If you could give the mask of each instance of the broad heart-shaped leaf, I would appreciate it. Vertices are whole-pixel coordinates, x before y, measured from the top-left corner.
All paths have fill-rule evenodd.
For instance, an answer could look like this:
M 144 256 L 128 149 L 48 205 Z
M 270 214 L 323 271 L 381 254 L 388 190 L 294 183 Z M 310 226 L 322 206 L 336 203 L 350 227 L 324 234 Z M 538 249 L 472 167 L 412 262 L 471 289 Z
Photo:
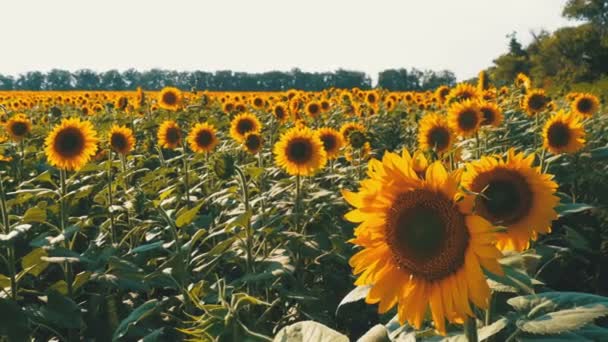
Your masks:
M 520 334 L 517 338 L 518 341 L 527 342 L 571 342 L 569 341 L 585 342 L 604 341 L 608 335 L 608 328 L 604 328 L 593 324 L 589 324 L 579 329 L 558 334 L 540 335 L 528 334 Z
M 346 295 L 337 306 L 335 314 L 337 315 L 340 308 L 344 305 L 349 303 L 356 302 L 365 298 L 371 289 L 372 285 L 366 285 L 364 286 L 357 286 Z
M 507 302 L 523 315 L 520 318 L 516 323 L 519 328 L 523 331 L 535 334 L 555 334 L 578 329 L 592 322 L 597 318 L 608 315 L 608 298 L 591 294 L 572 292 L 549 292 L 536 295 L 521 296 L 509 299 Z
M 29 223 L 36 222 L 41 223 L 46 221 L 46 210 L 42 209 L 38 207 L 30 207 L 25 213 L 22 219 L 23 224 L 24 223 Z
M 180 213 L 175 222 L 176 226 L 181 228 L 182 227 L 190 223 L 194 220 L 200 209 L 204 203 L 205 202 L 200 203 L 194 207 L 182 213 Z
M 347 342 L 349 341 L 348 337 L 322 324 L 312 321 L 303 321 L 288 326 L 281 329 L 274 339 L 275 342 L 298 342 L 313 341 L 336 342 Z
M 136 309 L 129 314 L 125 319 L 121 321 L 119 325 L 115 331 L 113 337 L 112 341 L 117 341 L 127 333 L 130 326 L 132 326 L 144 318 L 152 314 L 156 311 L 158 301 L 154 299 L 146 302 L 141 305 Z
M 11 300 L 3 298 L 0 298 L 0 336 L 7 336 L 9 341 L 26 341 L 29 334 L 28 320 L 21 306 L 15 302 Z
M 76 303 L 71 299 L 54 290 L 50 290 L 47 295 L 48 302 L 46 306 L 41 309 L 42 316 L 49 322 L 50 322 L 55 326 L 63 328 L 76 329 L 80 328 L 83 323 L 80 309 Z

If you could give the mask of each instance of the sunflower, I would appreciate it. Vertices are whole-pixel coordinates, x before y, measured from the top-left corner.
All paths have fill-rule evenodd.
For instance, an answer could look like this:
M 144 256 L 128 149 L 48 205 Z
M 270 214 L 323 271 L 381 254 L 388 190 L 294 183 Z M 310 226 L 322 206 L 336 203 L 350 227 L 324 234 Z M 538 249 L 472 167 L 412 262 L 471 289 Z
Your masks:
M 445 334 L 445 320 L 458 323 L 466 316 L 474 317 L 470 302 L 481 308 L 487 308 L 490 292 L 482 268 L 500 275 L 502 271 L 497 259 L 501 254 L 494 245 L 494 235 L 491 224 L 480 216 L 467 213 L 460 209 L 457 173 L 449 174 L 439 161 L 428 166 L 424 179 L 420 179 L 412 167 L 412 161 L 406 153 L 402 156 L 388 152 L 381 161 L 373 159 L 369 162 L 368 179 L 363 180 L 358 193 L 343 191 L 344 200 L 356 208 L 345 215 L 346 219 L 360 225 L 355 229 L 353 243 L 364 248 L 351 258 L 349 262 L 358 278 L 355 283 L 359 286 L 370 285 L 371 289 L 365 298 L 368 304 L 379 303 L 378 312 L 385 313 L 397 304 L 398 321 L 402 324 L 407 321 L 419 330 L 429 307 L 436 329 Z
M 517 87 L 524 87 L 522 88 L 527 89 L 531 88 L 532 84 L 530 78 L 526 75 L 522 73 L 519 73 L 516 77 L 514 82 Z
M 480 104 L 480 108 L 479 108 L 482 113 L 483 117 L 481 124 L 483 126 L 492 126 L 497 127 L 501 124 L 503 120 L 503 116 L 502 112 L 500 108 L 497 104 L 490 102 L 484 102 Z
M 20 141 L 27 135 L 31 132 L 32 124 L 30 120 L 23 114 L 18 114 L 9 119 L 5 124 L 5 128 L 7 132 L 13 141 Z
M 478 129 L 483 119 L 483 115 L 477 102 L 466 100 L 466 101 L 454 103 L 450 107 L 448 115 L 448 123 L 450 127 L 457 135 L 465 137 L 473 135 Z
M 440 86 L 436 89 L 434 94 L 438 101 L 442 104 L 446 101 L 447 95 L 449 94 L 450 90 L 450 88 L 444 85 Z
M 509 149 L 506 159 L 495 156 L 486 156 L 467 165 L 462 177 L 461 185 L 469 191 L 480 194 L 476 196 L 466 196 L 462 202 L 462 207 L 469 212 L 473 211 L 496 225 L 506 226 L 506 232 L 497 234 L 497 247 L 502 250 L 514 250 L 521 251 L 528 248 L 530 239 L 535 240 L 538 234 L 550 232 L 551 222 L 558 217 L 554 209 L 560 200 L 555 195 L 557 184 L 552 180 L 553 176 L 541 173 L 540 167 L 532 167 L 535 158 L 533 154 L 526 157 L 523 153 L 515 153 L 515 149 Z
M 446 97 L 446 104 L 450 104 L 454 102 L 460 102 L 468 100 L 473 100 L 478 99 L 479 95 L 476 87 L 467 83 L 461 83 L 454 88 L 450 90 L 450 91 Z
M 451 147 L 454 139 L 452 131 L 449 126 L 447 120 L 444 116 L 435 113 L 431 113 L 425 115 L 419 122 L 418 142 L 421 149 L 427 151 L 433 149 L 438 153 L 442 153 L 448 151 Z
M 183 97 L 182 92 L 178 89 L 174 87 L 164 87 L 160 92 L 158 96 L 158 103 L 161 108 L 172 111 L 177 111 L 181 106 Z
M 90 122 L 81 120 L 77 118 L 71 118 L 67 119 L 63 119 L 60 124 L 56 125 L 45 139 L 45 151 L 49 164 L 56 167 L 70 171 L 78 170 L 90 161 L 91 157 L 95 155 L 97 148 L 97 134 Z
M 286 103 L 283 102 L 275 103 L 272 113 L 278 122 L 283 123 L 285 123 L 289 117 L 288 107 Z
M 196 153 L 208 153 L 212 151 L 219 142 L 217 137 L 216 130 L 214 126 L 207 123 L 197 123 L 192 129 L 187 137 L 187 141 L 190 147 L 190 149 Z
M 327 155 L 328 160 L 336 159 L 339 155 L 341 149 L 345 144 L 342 134 L 336 130 L 332 128 L 325 127 L 317 130 L 319 136 L 323 144 L 324 149 Z
M 320 114 L 322 110 L 321 104 L 319 102 L 315 101 L 311 101 L 306 104 L 305 110 L 307 115 L 314 119 L 318 117 Z
M 595 96 L 591 94 L 585 93 L 579 95 L 572 101 L 571 106 L 572 112 L 584 116 L 591 116 L 597 112 L 599 108 L 599 99 Z
M 345 143 L 350 143 L 350 134 L 355 131 L 358 131 L 363 133 L 367 132 L 365 126 L 359 123 L 355 122 L 348 122 L 344 124 L 343 124 L 340 129 L 340 133 L 344 139 Z
M 234 118 L 231 123 L 230 134 L 232 138 L 239 142 L 243 142 L 245 135 L 250 132 L 259 132 L 261 129 L 261 124 L 255 115 L 248 113 L 241 113 Z
M 539 113 L 543 111 L 551 100 L 545 95 L 545 91 L 542 89 L 532 89 L 527 92 L 523 100 L 521 105 L 523 109 L 527 112 L 527 114 L 531 116 Z
M 251 132 L 246 134 L 244 138 L 243 145 L 246 151 L 250 153 L 255 155 L 256 154 L 262 149 L 264 140 L 262 136 L 257 132 Z
M 325 166 L 327 160 L 327 156 L 323 147 L 323 143 L 316 132 L 305 126 L 303 127 L 295 127 L 282 134 L 280 139 L 274 147 L 274 151 L 277 165 L 283 168 L 291 175 L 309 176 L 313 174 Z
M 571 113 L 567 114 L 562 110 L 557 113 L 548 120 L 544 125 L 542 134 L 543 138 L 543 147 L 551 152 L 555 154 L 566 153 L 574 153 L 581 149 L 585 143 L 585 131 L 579 116 Z
M 174 149 L 180 144 L 182 136 L 181 130 L 176 122 L 172 120 L 165 120 L 160 126 L 157 133 L 157 138 L 160 146 L 164 148 L 170 149 Z
M 117 98 L 116 99 L 114 103 L 114 108 L 118 109 L 116 110 L 124 111 L 127 107 L 129 104 L 128 98 L 125 96 L 121 96 Z
M 109 133 L 109 140 L 110 146 L 112 150 L 119 154 L 126 155 L 132 150 L 135 145 L 135 138 L 131 129 L 127 127 L 123 126 L 113 125 Z

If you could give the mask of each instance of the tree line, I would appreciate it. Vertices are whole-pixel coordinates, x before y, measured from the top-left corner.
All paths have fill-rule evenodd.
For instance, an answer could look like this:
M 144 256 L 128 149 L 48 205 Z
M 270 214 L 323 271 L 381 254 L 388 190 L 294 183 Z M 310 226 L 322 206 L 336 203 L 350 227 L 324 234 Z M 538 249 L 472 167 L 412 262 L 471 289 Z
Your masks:
M 295 68 L 288 72 L 274 71 L 259 73 L 235 72 L 229 70 L 212 72 L 198 71 L 185 72 L 157 69 L 142 71 L 131 69 L 121 72 L 117 70 L 98 72 L 88 69 L 83 69 L 73 72 L 57 69 L 46 72 L 34 71 L 21 74 L 15 77 L 0 74 L 0 90 L 133 90 L 139 87 L 148 90 L 158 90 L 166 86 L 173 86 L 186 90 L 193 89 L 219 91 L 278 91 L 290 89 L 317 91 L 331 87 L 372 89 L 372 79 L 363 72 L 339 69 L 333 72 L 305 72 Z M 454 73 L 446 70 L 437 72 L 429 70 L 423 71 L 413 68 L 409 69 L 391 69 L 380 72 L 377 86 L 391 90 L 422 90 L 433 89 L 440 85 L 453 85 L 456 80 Z

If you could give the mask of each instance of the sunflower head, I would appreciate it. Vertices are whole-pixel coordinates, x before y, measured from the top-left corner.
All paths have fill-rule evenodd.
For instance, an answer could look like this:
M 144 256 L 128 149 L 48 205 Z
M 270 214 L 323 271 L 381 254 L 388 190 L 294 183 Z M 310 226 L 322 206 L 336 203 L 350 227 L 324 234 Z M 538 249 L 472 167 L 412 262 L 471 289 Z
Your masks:
M 566 153 L 574 153 L 581 149 L 585 144 L 585 132 L 584 127 L 579 116 L 572 113 L 566 113 L 562 110 L 551 117 L 544 125 L 542 133 L 543 139 L 543 147 L 551 152 L 555 154 Z
M 317 130 L 319 137 L 323 143 L 323 147 L 327 155 L 328 160 L 336 159 L 340 155 L 340 151 L 344 145 L 344 140 L 341 134 L 337 130 L 330 128 L 325 127 Z
M 528 248 L 530 239 L 535 240 L 538 233 L 549 233 L 552 220 L 558 218 L 554 209 L 559 200 L 555 195 L 557 185 L 552 179 L 552 175 L 542 174 L 539 168 L 533 166 L 534 160 L 534 155 L 526 156 L 511 149 L 505 158 L 497 156 L 486 156 L 467 165 L 466 170 L 462 176 L 462 186 L 471 192 L 479 195 L 465 197 L 461 206 L 466 210 L 478 214 L 494 224 L 506 227 L 506 232 L 498 234 L 498 247 L 503 250 L 514 250 L 521 251 Z
M 32 124 L 30 120 L 23 114 L 18 114 L 9 119 L 5 124 L 5 128 L 8 134 L 13 141 L 20 141 L 31 132 Z
M 261 129 L 261 124 L 257 117 L 250 113 L 241 113 L 234 118 L 231 122 L 230 135 L 234 139 L 238 142 L 242 143 L 246 134 L 252 132 L 259 132 Z
M 192 129 L 188 135 L 187 140 L 191 150 L 196 153 L 209 153 L 216 147 L 219 142 L 216 131 L 215 127 L 213 125 L 206 123 L 197 123 Z
M 496 103 L 490 102 L 484 102 L 480 104 L 480 108 L 479 108 L 482 113 L 483 117 L 481 124 L 483 126 L 488 126 L 499 127 L 503 120 L 503 116 L 502 112 L 500 108 Z
M 110 130 L 108 140 L 109 140 L 109 144 L 113 151 L 123 155 L 127 155 L 134 148 L 135 144 L 135 138 L 131 129 L 127 127 L 123 126 L 114 125 Z
M 532 83 L 530 79 L 527 75 L 523 73 L 519 73 L 516 77 L 514 82 L 516 86 L 524 89 L 528 89 L 532 87 Z
M 440 86 L 436 89 L 434 94 L 439 103 L 442 104 L 445 102 L 448 95 L 450 91 L 450 88 L 447 86 L 443 85 L 441 86 Z
M 324 167 L 327 161 L 327 156 L 321 140 L 316 132 L 307 127 L 295 127 L 282 134 L 280 139 L 274 146 L 274 151 L 277 165 L 283 168 L 288 174 L 293 175 L 307 176 L 313 174 Z
M 255 155 L 256 154 L 261 151 L 264 141 L 262 135 L 257 132 L 251 132 L 246 134 L 243 142 L 243 146 L 247 152 L 248 152 Z
M 352 132 L 357 131 L 362 132 L 363 134 L 367 131 L 366 130 L 365 126 L 359 123 L 355 122 L 348 122 L 343 124 L 340 128 L 340 133 L 342 134 L 343 138 L 346 143 L 350 144 L 350 136 Z
M 480 126 L 483 119 L 483 115 L 479 107 L 478 102 L 467 100 L 466 101 L 454 103 L 450 107 L 448 115 L 448 123 L 451 128 L 457 135 L 465 137 L 471 136 L 475 134 Z
M 458 191 L 458 173 L 449 174 L 439 161 L 428 166 L 423 179 L 419 178 L 407 153 L 402 156 L 392 153 L 386 153 L 381 161 L 373 159 L 369 163 L 368 178 L 361 182 L 358 193 L 343 191 L 344 200 L 356 208 L 345 215 L 346 219 L 360 225 L 354 230 L 355 237 L 350 241 L 363 248 L 349 260 L 354 274 L 358 275 L 355 285 L 370 285 L 371 289 L 366 298 L 367 304 L 379 303 L 379 313 L 385 313 L 397 304 L 398 319 L 402 323 L 407 322 L 419 329 L 429 307 L 435 326 L 441 333 L 445 333 L 445 321 L 456 322 L 467 316 L 474 317 L 470 302 L 481 308 L 487 308 L 490 291 L 483 273 L 483 268 L 491 272 L 501 274 L 501 269 L 497 261 L 501 254 L 495 247 L 491 224 L 481 217 L 464 212 L 458 203 L 461 195 Z
M 585 93 L 579 95 L 575 97 L 571 104 L 571 108 L 573 113 L 578 114 L 584 116 L 591 116 L 596 113 L 599 109 L 600 102 L 598 98 L 591 94 Z
M 182 132 L 178 125 L 175 121 L 171 120 L 165 120 L 160 126 L 157 133 L 157 137 L 159 145 L 164 148 L 171 149 L 175 149 L 181 142 L 182 136 Z
M 183 98 L 182 92 L 178 89 L 174 87 L 164 87 L 160 92 L 158 96 L 158 105 L 162 108 L 171 111 L 176 111 L 180 109 L 182 104 Z
M 522 101 L 522 107 L 528 115 L 535 115 L 545 110 L 547 106 L 551 100 L 545 95 L 545 91 L 542 89 L 532 89 L 527 92 L 526 95 Z
M 449 150 L 453 144 L 454 138 L 452 131 L 448 124 L 446 117 L 442 115 L 434 113 L 428 113 L 419 121 L 418 142 L 420 148 L 425 151 L 434 150 L 438 153 L 443 153 Z
M 129 104 L 129 101 L 127 97 L 125 96 L 120 96 L 118 97 L 117 97 L 114 103 L 114 108 L 118 110 L 123 111 L 126 109 Z
M 285 123 L 289 117 L 288 107 L 286 103 L 282 102 L 278 102 L 280 103 L 275 104 L 273 109 L 272 112 L 273 115 L 276 119 L 278 121 L 281 123 Z
M 45 152 L 49 163 L 53 166 L 70 171 L 78 170 L 90 161 L 91 157 L 95 155 L 98 141 L 96 132 L 90 122 L 81 120 L 77 118 L 72 118 L 68 119 L 63 119 L 62 122 L 54 127 L 45 140 Z
M 466 83 L 460 83 L 455 88 L 451 89 L 446 97 L 446 103 L 451 104 L 455 102 L 460 102 L 469 100 L 473 101 L 479 98 L 479 94 L 477 90 L 473 85 Z
M 307 115 L 312 118 L 316 118 L 321 114 L 322 110 L 321 104 L 317 101 L 311 101 L 306 104 L 305 110 Z

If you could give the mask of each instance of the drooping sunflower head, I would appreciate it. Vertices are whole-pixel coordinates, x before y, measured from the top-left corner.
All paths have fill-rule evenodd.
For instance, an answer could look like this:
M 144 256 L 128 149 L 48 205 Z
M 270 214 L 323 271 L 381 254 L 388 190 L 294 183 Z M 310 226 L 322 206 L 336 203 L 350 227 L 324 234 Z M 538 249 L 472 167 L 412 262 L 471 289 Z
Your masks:
M 448 123 L 451 129 L 459 136 L 467 137 L 475 134 L 480 126 L 483 119 L 483 115 L 479 107 L 478 102 L 467 100 L 466 101 L 454 103 L 450 106 L 448 114 Z
M 434 113 L 428 113 L 419 122 L 418 140 L 419 146 L 422 150 L 426 151 L 434 149 L 438 153 L 442 153 L 448 151 L 451 147 L 454 140 L 454 136 L 445 116 Z
M 247 152 L 248 152 L 255 155 L 256 154 L 262 149 L 264 141 L 262 135 L 257 132 L 250 132 L 245 135 L 243 143 L 243 146 Z
M 460 102 L 469 100 L 473 101 L 479 98 L 479 94 L 476 87 L 470 84 L 466 83 L 461 83 L 454 88 L 450 90 L 450 91 L 446 97 L 446 103 L 451 104 L 455 102 Z
M 340 155 L 340 151 L 344 144 L 344 140 L 342 134 L 336 130 L 332 128 L 325 127 L 317 130 L 319 137 L 323 143 L 323 147 L 327 155 L 328 160 L 336 159 Z
M 135 144 L 135 138 L 131 129 L 125 126 L 113 125 L 110 131 L 108 138 L 109 144 L 113 151 L 123 155 L 127 155 L 134 148 Z
M 164 148 L 169 149 L 175 149 L 181 142 L 182 136 L 182 132 L 180 128 L 176 122 L 172 120 L 165 120 L 160 126 L 157 133 L 157 137 L 159 145 Z
M 356 122 L 348 122 L 343 124 L 340 128 L 340 133 L 341 133 L 344 140 L 347 144 L 350 144 L 350 136 L 353 131 L 358 131 L 364 133 L 366 132 L 366 129 L 364 125 L 360 123 Z
M 31 132 L 32 124 L 30 120 L 23 114 L 18 114 L 9 119 L 5 124 L 5 128 L 8 134 L 12 140 L 16 141 L 20 141 Z
M 171 111 L 175 111 L 179 110 L 182 104 L 183 98 L 182 91 L 174 87 L 165 87 L 159 92 L 158 99 L 158 105 L 162 108 Z
M 583 124 L 579 116 L 572 113 L 566 113 L 562 110 L 551 117 L 544 125 L 542 134 L 543 138 L 543 147 L 551 152 L 555 154 L 566 153 L 574 153 L 581 149 L 585 144 L 585 132 Z
M 281 123 L 285 123 L 288 119 L 290 117 L 287 104 L 283 102 L 275 103 L 272 113 L 276 119 L 278 121 Z
M 292 175 L 308 176 L 313 174 L 324 167 L 327 161 L 327 156 L 322 142 L 317 133 L 309 128 L 305 127 L 295 127 L 282 134 L 280 139 L 274 146 L 274 151 L 277 165 L 281 167 L 288 173 Z
M 188 135 L 187 140 L 191 150 L 196 153 L 209 153 L 216 147 L 219 142 L 216 131 L 215 127 L 213 125 L 206 123 L 197 123 L 192 129 Z
M 246 134 L 252 132 L 259 132 L 261 129 L 261 124 L 257 117 L 250 113 L 241 113 L 234 118 L 231 122 L 230 135 L 234 139 L 238 142 L 242 143 Z
M 458 173 L 449 174 L 439 161 L 428 166 L 424 179 L 419 178 L 413 167 L 409 154 L 386 153 L 381 161 L 373 159 L 369 163 L 368 178 L 362 182 L 358 193 L 343 191 L 343 196 L 355 209 L 344 215 L 347 220 L 360 224 L 355 230 L 353 243 L 363 248 L 349 260 L 354 274 L 359 275 L 355 285 L 372 285 L 366 299 L 367 304 L 379 303 L 379 312 L 384 313 L 396 305 L 400 323 L 407 321 L 419 329 L 429 306 L 436 329 L 445 334 L 445 320 L 454 322 L 467 316 L 473 316 L 470 302 L 481 308 L 487 308 L 490 291 L 483 274 L 482 267 L 493 273 L 502 273 L 497 259 L 502 254 L 495 248 L 491 224 L 481 217 L 464 212 L 459 206 Z
M 482 112 L 483 118 L 481 125 L 484 126 L 490 126 L 499 127 L 503 120 L 503 116 L 502 111 L 499 106 L 495 103 L 491 102 L 484 102 L 480 104 L 480 111 Z
M 497 235 L 497 246 L 502 250 L 514 250 L 521 251 L 529 247 L 529 240 L 535 240 L 538 234 L 550 233 L 551 222 L 558 217 L 554 209 L 559 200 L 555 195 L 557 184 L 552 180 L 553 176 L 548 174 L 542 174 L 539 168 L 533 166 L 534 160 L 534 155 L 526 156 L 511 149 L 506 158 L 495 156 L 486 156 L 467 165 L 466 170 L 462 176 L 462 186 L 466 189 L 479 195 L 465 197 L 461 206 L 466 210 L 478 214 L 494 224 L 506 227 L 506 231 Z
M 445 102 L 448 95 L 450 91 L 450 89 L 448 86 L 442 85 L 443 86 L 439 86 L 435 91 L 435 97 L 438 101 L 441 105 L 442 104 Z
M 78 170 L 90 161 L 91 157 L 95 155 L 97 148 L 97 134 L 90 122 L 81 120 L 77 118 L 71 118 L 67 119 L 63 119 L 60 124 L 56 125 L 45 139 L 45 151 L 48 162 L 53 166 L 70 171 Z
M 545 95 L 545 91 L 542 89 L 532 89 L 527 92 L 526 95 L 522 101 L 522 107 L 528 115 L 534 115 L 539 113 L 546 109 L 547 105 L 552 100 Z
M 572 102 L 571 105 L 572 112 L 584 116 L 591 116 L 596 113 L 599 109 L 599 105 L 600 103 L 598 98 L 591 94 L 586 93 L 578 95 Z

